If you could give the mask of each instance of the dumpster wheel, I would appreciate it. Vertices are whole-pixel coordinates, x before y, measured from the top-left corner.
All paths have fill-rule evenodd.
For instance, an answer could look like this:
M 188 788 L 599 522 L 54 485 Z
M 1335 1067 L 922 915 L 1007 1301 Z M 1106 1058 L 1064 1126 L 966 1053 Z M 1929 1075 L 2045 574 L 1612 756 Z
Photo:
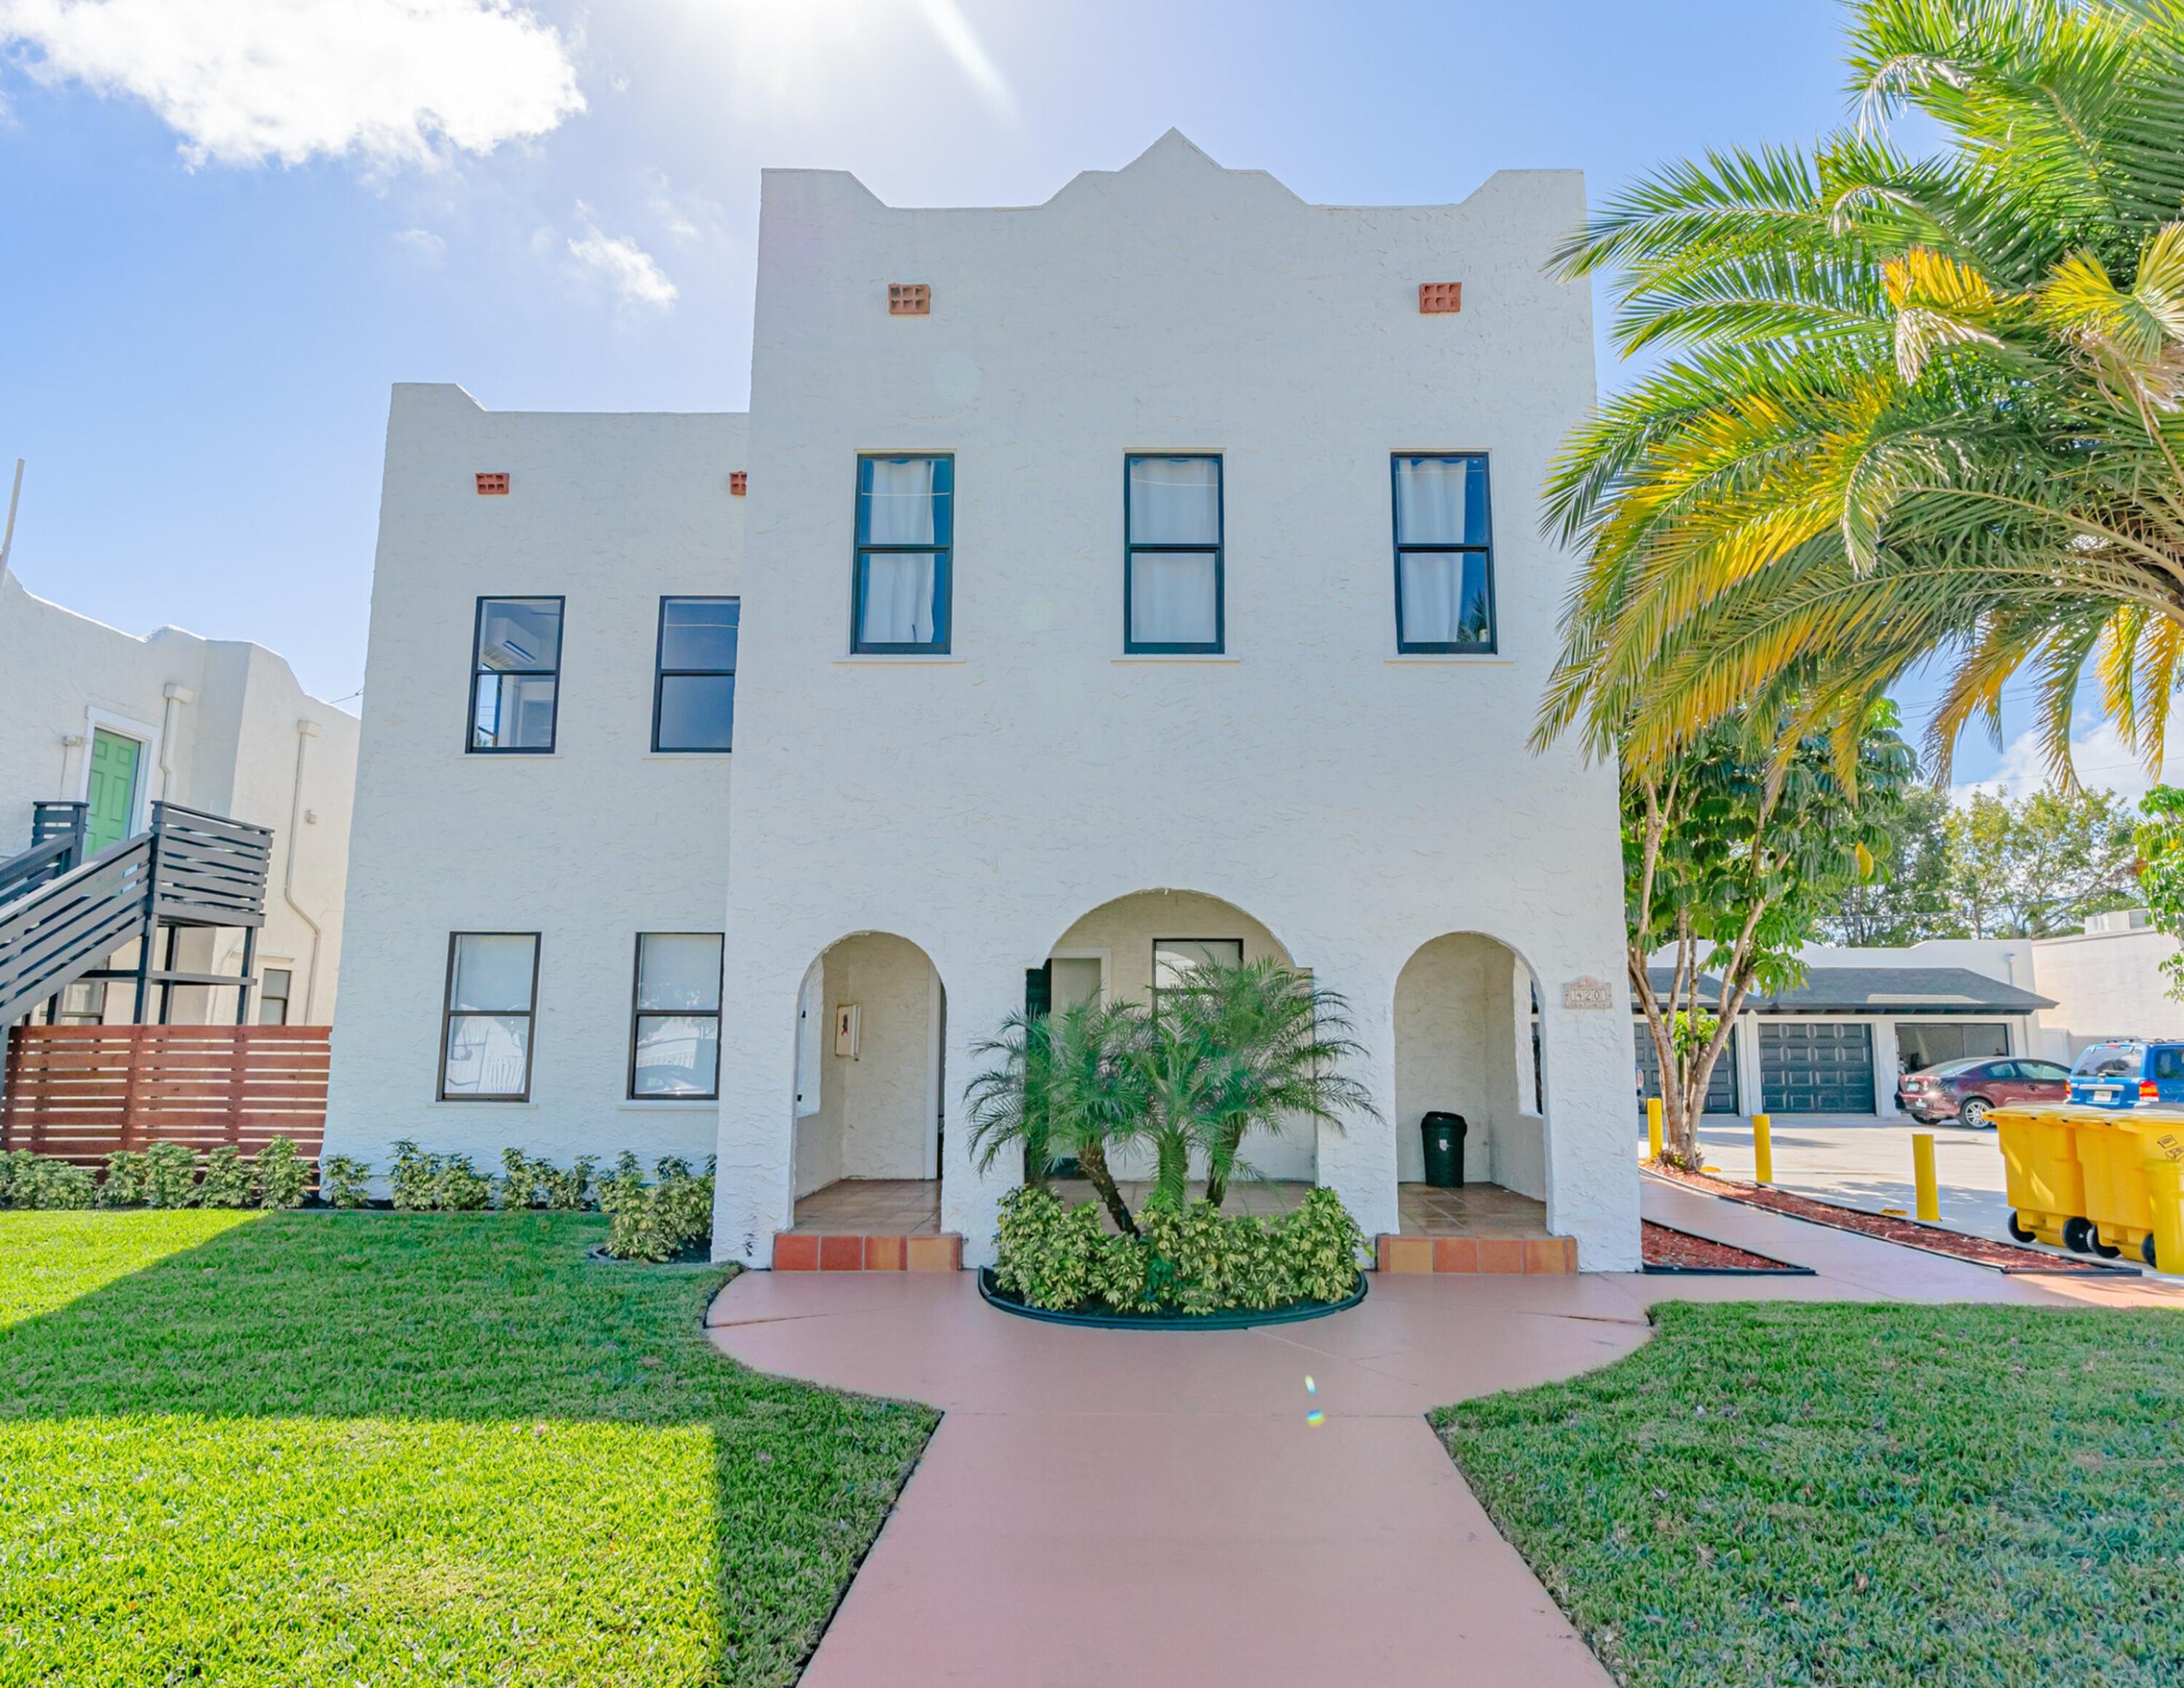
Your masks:
M 2115 1259 L 2120 1255 L 2121 1249 L 2102 1240 L 2097 1225 L 2089 1232 L 2089 1244 L 2092 1252 L 2103 1259 Z
M 2155 1241 L 2150 1233 L 2142 1241 L 2141 1252 L 2143 1260 L 2148 1266 L 2159 1269 Z
M 2066 1220 L 2061 1232 L 2064 1246 L 2072 1252 L 2088 1253 L 2092 1246 L 2092 1227 L 2089 1220 L 2082 1216 L 2075 1216 Z
M 2006 1221 L 2008 1232 L 2013 1240 L 2021 1244 L 2031 1243 L 2036 1239 L 2036 1233 L 2022 1225 L 2018 1211 L 2013 1209 L 2009 1212 Z

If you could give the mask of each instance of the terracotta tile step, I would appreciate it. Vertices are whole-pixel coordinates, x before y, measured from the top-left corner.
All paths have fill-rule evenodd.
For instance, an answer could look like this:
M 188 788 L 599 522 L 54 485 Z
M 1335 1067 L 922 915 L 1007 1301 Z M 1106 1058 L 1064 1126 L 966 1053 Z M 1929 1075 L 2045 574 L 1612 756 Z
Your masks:
M 1578 1271 L 1574 1238 L 1558 1237 L 1518 1238 L 1422 1238 L 1383 1233 L 1378 1238 L 1379 1270 L 1396 1274 L 1489 1273 L 1512 1274 L 1568 1274 Z
M 962 1238 L 956 1233 L 900 1235 L 814 1234 L 797 1232 L 777 1232 L 774 1237 L 772 1269 L 783 1272 L 954 1272 L 962 1269 Z

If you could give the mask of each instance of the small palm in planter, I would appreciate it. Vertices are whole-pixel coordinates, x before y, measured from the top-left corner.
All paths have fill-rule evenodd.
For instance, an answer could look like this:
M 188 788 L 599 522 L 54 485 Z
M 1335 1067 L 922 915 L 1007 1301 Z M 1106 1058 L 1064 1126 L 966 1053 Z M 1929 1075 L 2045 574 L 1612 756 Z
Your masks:
M 1043 1017 L 1011 1014 L 997 1036 L 979 1044 L 978 1052 L 1000 1062 L 971 1081 L 967 1095 L 981 1171 L 989 1170 L 1005 1149 L 1022 1149 L 1029 1187 L 1044 1189 L 1053 1160 L 1072 1156 L 1122 1232 L 1134 1236 L 1137 1229 L 1108 1167 L 1106 1150 L 1144 1134 L 1150 1098 L 1141 1052 L 1146 1029 L 1142 1014 L 1131 1004 L 1084 1002 Z

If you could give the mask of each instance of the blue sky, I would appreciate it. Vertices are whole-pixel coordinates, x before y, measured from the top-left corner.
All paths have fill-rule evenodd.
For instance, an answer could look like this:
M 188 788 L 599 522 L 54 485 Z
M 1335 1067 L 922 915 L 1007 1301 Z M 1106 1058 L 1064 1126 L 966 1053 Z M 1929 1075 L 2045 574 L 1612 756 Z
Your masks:
M 0 460 L 30 460 L 13 565 L 31 589 L 133 632 L 167 622 L 280 650 L 319 696 L 347 699 L 359 689 L 387 386 L 395 380 L 457 380 L 491 408 L 719 410 L 745 404 L 758 171 L 767 165 L 847 168 L 894 204 L 1039 202 L 1081 168 L 1116 168 L 1174 125 L 1228 165 L 1268 169 L 1307 199 L 1340 203 L 1448 202 L 1500 167 L 1582 166 L 1596 197 L 1658 162 L 1717 144 L 1802 141 L 1845 115 L 1833 0 L 1560 0 L 1553 5 L 1137 0 L 0 0 Z M 1992 773 L 1995 752 L 1968 739 L 1958 777 Z M 1602 383 L 1620 378 L 1603 345 Z

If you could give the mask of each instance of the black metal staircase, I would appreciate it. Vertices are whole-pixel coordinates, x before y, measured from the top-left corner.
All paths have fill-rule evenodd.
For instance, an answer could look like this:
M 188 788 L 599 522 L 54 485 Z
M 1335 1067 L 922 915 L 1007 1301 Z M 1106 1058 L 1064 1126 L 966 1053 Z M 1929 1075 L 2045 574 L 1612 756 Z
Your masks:
M 144 1022 L 156 988 L 160 1024 L 167 1022 L 176 985 L 237 989 L 236 1023 L 246 1023 L 257 931 L 262 925 L 272 830 L 170 803 L 153 803 L 148 830 L 87 857 L 85 804 L 40 802 L 34 808 L 33 841 L 29 849 L 0 864 L 0 1026 L 4 1026 L 81 980 L 135 981 L 134 1020 Z M 174 968 L 176 932 L 190 927 L 239 928 L 244 932 L 241 975 L 185 973 Z M 136 967 L 116 970 L 108 963 L 134 938 L 139 944 Z M 166 932 L 164 965 L 154 966 L 162 929 Z

